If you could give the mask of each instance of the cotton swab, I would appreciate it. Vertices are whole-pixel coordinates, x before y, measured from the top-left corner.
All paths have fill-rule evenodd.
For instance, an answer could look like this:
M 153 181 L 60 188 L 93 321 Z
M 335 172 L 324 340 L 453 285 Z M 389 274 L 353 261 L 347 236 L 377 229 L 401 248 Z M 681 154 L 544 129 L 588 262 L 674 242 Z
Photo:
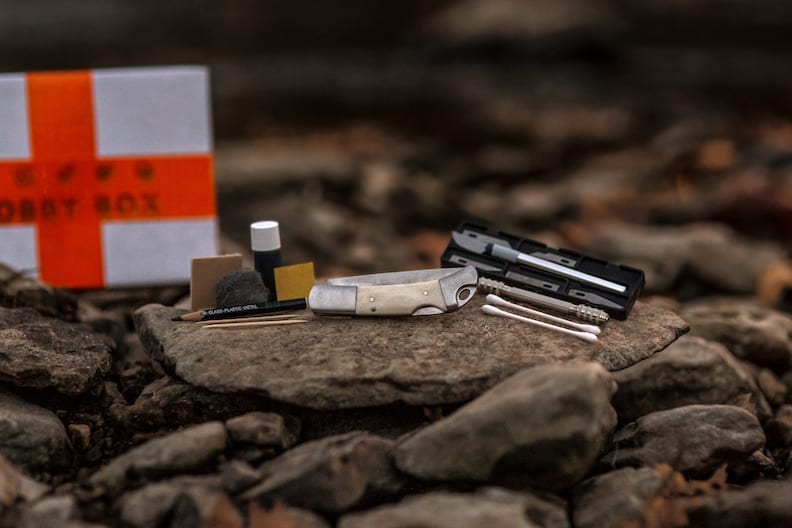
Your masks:
M 546 323 L 525 317 L 502 310 L 494 306 L 488 305 L 483 305 L 482 310 L 485 314 L 509 318 L 523 322 L 570 335 L 591 343 L 599 341 L 597 336 L 591 333 L 582 331 L 577 331 Z
M 578 330 L 596 335 L 600 335 L 601 331 L 600 326 L 579 323 L 572 321 L 536 310 L 514 303 L 508 301 L 494 294 L 487 294 L 486 301 L 492 305 L 506 307 L 546 319 L 572 328 Z

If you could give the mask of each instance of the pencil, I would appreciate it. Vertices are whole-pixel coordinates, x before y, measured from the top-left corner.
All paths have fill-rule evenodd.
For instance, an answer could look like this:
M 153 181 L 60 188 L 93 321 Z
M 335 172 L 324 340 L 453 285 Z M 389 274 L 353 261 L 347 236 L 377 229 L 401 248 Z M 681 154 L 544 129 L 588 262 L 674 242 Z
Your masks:
M 307 307 L 305 299 L 294 299 L 280 302 L 276 301 L 258 304 L 251 304 L 222 308 L 215 308 L 193 312 L 173 317 L 172 321 L 195 321 L 216 320 L 258 315 L 262 314 L 303 309 Z
M 202 326 L 201 328 L 206 329 L 229 328 L 249 327 L 258 326 L 272 326 L 294 324 L 306 323 L 309 321 L 302 319 L 291 319 L 293 320 L 270 321 L 242 322 L 226 323 L 207 325 Z

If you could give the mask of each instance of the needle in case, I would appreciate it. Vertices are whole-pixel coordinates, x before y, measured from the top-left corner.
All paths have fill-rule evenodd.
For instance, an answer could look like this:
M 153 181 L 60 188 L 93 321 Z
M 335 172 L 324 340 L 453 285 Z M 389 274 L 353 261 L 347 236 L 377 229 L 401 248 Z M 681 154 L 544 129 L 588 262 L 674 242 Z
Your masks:
M 558 317 L 514 303 L 508 301 L 494 294 L 487 294 L 486 301 L 492 305 L 504 307 L 523 312 L 528 314 L 546 319 L 577 330 L 599 335 L 601 331 L 600 327 L 593 325 L 577 323 L 563 318 Z

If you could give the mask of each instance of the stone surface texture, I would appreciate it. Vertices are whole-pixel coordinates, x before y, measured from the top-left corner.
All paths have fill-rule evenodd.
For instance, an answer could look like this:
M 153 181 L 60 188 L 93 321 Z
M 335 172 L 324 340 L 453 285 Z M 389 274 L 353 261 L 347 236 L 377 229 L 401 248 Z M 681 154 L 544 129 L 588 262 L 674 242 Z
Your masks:
M 363 432 L 353 432 L 343 435 L 333 436 L 303 444 L 266 463 L 261 466 L 262 481 L 242 495 L 246 499 L 268 497 L 282 500 L 292 506 L 329 513 L 342 512 L 357 504 L 367 496 L 396 493 L 403 482 L 392 468 L 389 454 L 393 443 L 389 440 Z
M 716 495 L 704 497 L 700 500 L 699 504 L 688 509 L 687 514 L 692 526 L 703 528 L 784 528 L 792 526 L 792 482 L 787 481 L 763 481 L 755 483 L 742 490 L 728 490 Z
M 171 377 L 165 376 L 151 383 L 145 387 L 131 406 L 121 402 L 111 405 L 110 413 L 114 420 L 129 431 L 155 431 L 159 429 L 190 425 L 198 422 L 230 418 L 248 410 L 254 410 L 260 406 L 260 401 L 239 395 L 214 393 L 202 388 L 193 386 Z
M 722 343 L 737 357 L 779 372 L 788 371 L 792 365 L 792 318 L 783 313 L 748 303 L 725 299 L 716 299 L 709 301 L 700 301 L 685 307 L 682 311 L 682 316 L 691 324 L 691 334 Z
M 648 414 L 616 432 L 613 439 L 613 449 L 603 459 L 604 465 L 612 468 L 647 466 L 664 463 L 689 476 L 706 477 L 724 463 L 738 463 L 745 460 L 765 444 L 765 435 L 756 417 L 744 409 L 723 405 L 691 405 Z
M 438 492 L 410 497 L 397 504 L 382 506 L 365 512 L 346 515 L 339 520 L 338 528 L 365 528 L 369 527 L 388 528 L 477 528 L 485 526 L 503 528 L 565 528 L 569 526 L 565 510 L 558 506 L 549 506 L 555 510 L 538 520 L 531 518 L 530 496 L 501 489 L 489 488 L 473 494 Z
M 772 416 L 771 408 L 751 375 L 735 357 L 719 343 L 695 337 L 684 336 L 650 358 L 625 369 L 612 373 L 619 386 L 613 398 L 613 404 L 621 423 L 628 423 L 652 412 L 693 404 L 731 404 L 748 394 L 751 406 L 756 409 L 757 417 L 763 422 Z
M 590 344 L 571 337 L 479 312 L 484 296 L 478 296 L 458 312 L 435 316 L 396 318 L 392 319 L 321 317 L 313 318 L 309 324 L 277 327 L 224 330 L 207 330 L 190 323 L 170 321 L 171 317 L 182 312 L 159 305 L 144 306 L 135 313 L 135 325 L 148 352 L 178 377 L 190 383 L 218 392 L 253 392 L 296 405 L 320 409 L 333 409 L 383 405 L 400 401 L 415 405 L 436 405 L 468 401 L 521 369 L 546 363 L 596 361 L 610 370 L 622 369 L 648 357 L 667 346 L 687 330 L 687 323 L 666 309 L 637 303 L 627 321 L 610 321 L 604 328 L 598 344 Z
M 5 456 L 0 455 L 0 507 L 8 507 L 14 504 L 17 500 L 28 501 L 32 501 L 37 499 L 44 495 L 49 489 L 49 487 L 34 480 L 20 472 Z
M 147 442 L 130 450 L 114 459 L 91 476 L 87 481 L 91 486 L 101 488 L 111 494 L 117 493 L 127 486 L 136 484 L 136 480 L 162 478 L 166 476 L 201 469 L 215 460 L 226 448 L 226 433 L 222 423 L 216 422 L 206 422 Z
M 583 478 L 596 460 L 613 431 L 616 423 L 616 414 L 609 402 L 616 387 L 610 374 L 598 363 L 540 366 L 522 371 L 494 387 L 450 416 L 423 429 L 401 441 L 394 451 L 395 463 L 399 469 L 413 476 L 427 480 L 475 480 L 502 479 L 551 490 L 567 488 Z
M 287 420 L 282 416 L 272 413 L 252 412 L 229 419 L 225 423 L 229 437 L 232 442 L 240 444 L 252 444 L 258 446 L 275 448 L 281 450 L 287 449 L 296 443 L 299 437 L 299 423 L 295 420 Z
M 183 476 L 149 484 L 139 489 L 124 494 L 117 502 L 121 520 L 125 523 L 136 528 L 141 527 L 160 526 L 171 512 L 180 496 L 193 496 L 202 498 L 215 492 L 220 489 L 220 479 L 215 476 Z
M 68 439 L 65 427 L 55 414 L 49 410 L 26 401 L 10 393 L 0 391 L 0 452 L 14 464 L 26 470 L 33 471 L 60 470 L 68 466 L 70 459 L 68 448 Z
M 50 287 L 30 277 L 21 274 L 0 261 L 0 306 L 15 308 L 26 307 L 32 308 L 44 315 L 71 321 L 76 320 L 78 313 L 78 302 L 77 298 L 64 290 Z
M 756 382 L 768 401 L 774 407 L 782 406 L 786 400 L 788 392 L 787 386 L 771 371 L 767 369 L 759 369 L 756 375 Z
M 41 528 L 49 526 L 66 526 L 73 520 L 78 520 L 80 515 L 75 496 L 69 495 L 55 495 L 46 497 L 26 506 L 22 511 L 18 524 L 18 528 Z
M 111 360 L 111 342 L 102 335 L 94 333 L 88 326 L 43 316 L 31 308 L 21 309 L 9 309 L 0 307 L 0 381 L 18 387 L 55 391 L 68 396 L 80 395 L 99 382 L 110 368 Z
M 765 429 L 767 436 L 767 442 L 768 448 L 775 449 L 787 449 L 792 448 L 792 405 L 786 404 L 780 407 L 773 418 L 765 424 Z
M 642 526 L 647 503 L 662 489 L 664 478 L 657 470 L 648 468 L 625 468 L 607 473 L 584 481 L 574 489 L 572 504 L 572 517 L 575 528 L 616 528 L 626 526 Z

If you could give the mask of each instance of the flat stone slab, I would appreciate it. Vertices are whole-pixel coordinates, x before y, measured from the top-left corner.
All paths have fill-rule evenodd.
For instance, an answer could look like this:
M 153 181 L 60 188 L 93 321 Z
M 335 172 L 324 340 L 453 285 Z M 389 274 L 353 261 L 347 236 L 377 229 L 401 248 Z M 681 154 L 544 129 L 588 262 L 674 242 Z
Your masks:
M 135 323 L 146 350 L 177 376 L 190 383 L 217 392 L 251 392 L 299 406 L 325 410 L 377 406 L 401 401 L 413 405 L 438 405 L 468 401 L 523 368 L 546 363 L 596 360 L 609 370 L 621 370 L 661 350 L 688 330 L 688 324 L 668 309 L 637 302 L 627 321 L 608 321 L 598 343 L 591 344 L 573 337 L 511 320 L 485 315 L 479 309 L 485 298 L 478 296 L 456 313 L 423 317 L 375 318 L 312 317 L 309 324 L 210 330 L 193 323 L 171 321 L 171 317 L 184 312 L 157 304 L 146 305 L 135 312 Z
M 68 322 L 41 315 L 32 308 L 9 309 L 0 307 L 0 382 L 17 387 L 53 391 L 69 396 L 80 395 L 99 383 L 110 369 L 112 348 L 108 338 L 93 331 L 88 325 Z

